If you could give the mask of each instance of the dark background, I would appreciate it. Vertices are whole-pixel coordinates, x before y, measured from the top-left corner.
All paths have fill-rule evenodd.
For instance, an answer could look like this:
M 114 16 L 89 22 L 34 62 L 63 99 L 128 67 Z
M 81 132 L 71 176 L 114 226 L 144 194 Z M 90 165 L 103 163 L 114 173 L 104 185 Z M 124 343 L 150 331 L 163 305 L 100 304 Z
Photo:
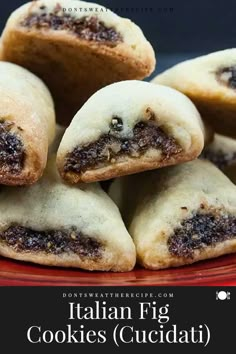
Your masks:
M 235 329 L 234 322 L 236 287 L 223 288 L 225 292 L 230 292 L 230 300 L 216 300 L 217 287 L 182 287 L 103 287 L 51 287 L 16 287 L 13 292 L 11 287 L 1 288 L 1 295 L 0 310 L 1 316 L 0 329 L 0 336 L 1 348 L 7 348 L 6 353 L 15 353 L 17 348 L 19 353 L 32 354 L 64 353 L 68 354 L 93 353 L 122 353 L 126 351 L 135 353 L 139 349 L 149 354 L 171 354 L 175 353 L 188 354 L 208 354 L 230 352 L 235 352 Z M 125 297 L 102 299 L 107 302 L 107 306 L 129 306 L 132 310 L 133 320 L 68 320 L 68 302 L 80 303 L 84 306 L 94 306 L 94 301 L 102 298 L 83 298 L 68 299 L 62 297 L 62 292 L 69 293 L 96 293 L 100 294 L 115 293 L 155 293 L 159 292 L 175 294 L 173 298 L 156 298 L 157 307 L 169 304 L 169 310 L 170 322 L 164 325 L 164 330 L 172 328 L 172 324 L 176 324 L 179 330 L 189 330 L 192 326 L 198 329 L 198 324 L 208 324 L 211 336 L 209 344 L 205 347 L 201 344 L 163 344 L 159 343 L 153 344 L 139 344 L 135 341 L 129 344 L 121 344 L 119 348 L 115 346 L 112 336 L 112 330 L 118 323 L 122 326 L 132 326 L 136 329 L 149 331 L 160 329 L 157 320 L 147 319 L 143 321 L 138 318 L 138 302 L 151 302 L 154 298 L 137 298 Z M 32 326 L 41 326 L 42 330 L 65 330 L 68 323 L 75 330 L 80 329 L 80 324 L 84 325 L 85 330 L 92 329 L 96 330 L 107 329 L 107 342 L 103 344 L 59 344 L 55 343 L 47 344 L 29 344 L 26 336 L 28 328 Z
M 143 1 L 131 0 L 94 0 L 100 4 L 113 9 L 119 16 L 128 17 L 141 27 L 145 35 L 152 44 L 157 54 L 157 58 L 158 62 L 157 71 L 161 71 L 175 63 L 184 59 L 226 48 L 235 47 L 236 33 L 236 0 L 230 0 L 219 1 L 209 0 L 200 0 L 194 2 L 190 0 L 147 0 Z M 12 0 L 6 1 L 0 0 L 0 29 L 2 30 L 9 15 L 13 10 L 28 1 L 20 0 Z

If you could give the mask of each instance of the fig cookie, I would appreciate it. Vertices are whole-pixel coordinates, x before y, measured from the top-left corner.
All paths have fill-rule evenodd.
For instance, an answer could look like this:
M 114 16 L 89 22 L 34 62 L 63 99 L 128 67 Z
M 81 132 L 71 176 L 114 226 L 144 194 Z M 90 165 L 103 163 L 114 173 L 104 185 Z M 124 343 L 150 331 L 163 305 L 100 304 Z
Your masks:
M 155 55 L 151 45 L 144 36 L 140 28 L 128 19 L 122 18 L 104 7 L 93 3 L 74 0 L 38 0 L 26 4 L 14 11 L 8 21 L 2 35 L 2 60 L 13 62 L 27 68 L 43 79 L 51 91 L 56 103 L 57 114 L 59 123 L 66 125 L 86 100 L 99 89 L 111 83 L 123 80 L 134 79 L 143 79 L 151 74 L 155 66 Z
M 205 147 L 201 155 L 201 158 L 207 159 L 213 163 L 225 173 L 228 167 L 233 166 L 231 165 L 236 165 L 236 140 L 228 137 L 217 134 L 214 135 L 214 140 L 209 145 Z
M 55 162 L 55 156 L 51 155 L 44 175 L 40 181 L 32 186 L 11 188 L 7 187 L 1 189 L 0 214 L 0 255 L 18 260 L 31 262 L 49 266 L 78 267 L 86 270 L 119 271 L 129 271 L 134 267 L 136 256 L 134 244 L 124 225 L 117 207 L 108 196 L 97 184 L 93 184 L 77 187 L 72 187 L 62 183 L 56 171 Z
M 52 142 L 55 131 L 55 115 L 53 102 L 50 94 L 47 88 L 40 79 L 26 70 L 14 64 L 4 62 L 0 62 L 0 94 L 1 98 L 0 109 L 0 184 L 13 185 L 22 185 L 31 184 L 37 181 L 41 176 L 46 165 L 49 144 Z
M 175 164 L 194 159 L 201 153 L 204 143 L 204 129 L 198 112 L 190 100 L 182 94 L 172 89 L 162 86 L 140 81 L 131 80 L 112 84 L 100 90 L 91 97 L 78 112 L 65 132 L 58 150 L 57 159 L 58 168 L 62 178 L 72 183 L 97 181 L 109 179 L 119 176 Z
M 226 254 L 236 252 L 236 186 L 218 169 L 211 162 L 195 159 L 197 160 L 175 166 L 117 179 L 110 188 L 110 194 L 117 203 L 124 216 L 129 232 L 133 238 L 137 251 L 137 261 L 146 268 L 155 270 L 164 268 L 180 266 L 198 261 L 216 257 Z
M 172 87 L 187 95 L 195 104 L 203 118 L 220 134 L 236 138 L 236 121 L 235 117 L 236 113 L 236 48 L 217 52 L 180 63 L 154 78 L 152 82 Z

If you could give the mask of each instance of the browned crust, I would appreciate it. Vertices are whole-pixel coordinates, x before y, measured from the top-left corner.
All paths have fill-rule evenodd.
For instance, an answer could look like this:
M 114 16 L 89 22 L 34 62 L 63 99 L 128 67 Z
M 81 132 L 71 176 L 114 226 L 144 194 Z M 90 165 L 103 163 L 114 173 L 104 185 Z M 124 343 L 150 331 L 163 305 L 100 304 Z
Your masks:
M 221 91 L 217 92 L 210 92 L 200 86 L 196 85 L 190 85 L 192 86 L 180 91 L 190 98 L 197 108 L 200 113 L 203 120 L 205 122 L 216 132 L 220 134 L 236 138 L 236 122 L 235 118 L 236 112 L 235 98 L 230 98 L 224 95 L 223 95 Z M 172 86 L 178 90 L 180 88 Z
M 236 118 L 235 120 L 236 112 L 236 108 L 235 103 L 222 102 L 216 98 L 199 98 L 193 100 L 196 105 L 203 118 L 217 133 L 235 138 L 236 138 Z
M 231 240 L 228 240 L 220 243 L 214 247 L 209 246 L 199 251 L 199 250 L 195 251 L 193 258 L 175 257 L 171 256 L 164 259 L 160 259 L 158 265 L 156 261 L 158 256 L 152 251 L 150 255 L 150 248 L 146 250 L 142 250 L 142 252 L 137 252 L 137 263 L 143 267 L 150 270 L 156 270 L 168 268 L 178 267 L 188 265 L 204 260 L 211 259 L 219 257 L 223 255 L 234 253 L 236 252 L 236 240 L 235 239 Z M 224 245 L 224 247 L 221 246 Z
M 155 58 L 153 50 L 149 43 L 145 42 L 143 46 L 143 54 L 140 58 L 135 51 L 123 43 L 119 44 L 112 48 L 103 44 L 95 42 L 82 40 L 70 34 L 48 30 L 47 31 L 39 30 L 27 29 L 19 27 L 12 29 L 8 29 L 4 31 L 2 42 L 2 60 L 13 62 L 22 66 L 28 69 L 43 79 L 51 91 L 55 99 L 58 118 L 58 122 L 62 124 L 68 124 L 78 110 L 89 97 L 99 89 L 109 84 L 123 80 L 136 79 L 142 79 L 153 72 L 155 65 Z
M 132 270 L 135 264 L 135 258 L 133 254 L 130 254 L 130 258 L 121 254 L 117 256 L 117 262 L 114 262 L 114 258 L 112 259 L 104 253 L 104 256 L 96 260 L 85 258 L 81 259 L 77 254 L 67 253 L 69 254 L 55 255 L 49 255 L 42 252 L 33 253 L 28 251 L 26 252 L 17 252 L 9 246 L 4 245 L 0 243 L 0 255 L 9 258 L 22 261 L 30 262 L 42 265 L 60 267 L 68 267 L 79 268 L 91 271 L 106 271 L 123 272 L 127 272 Z
M 167 159 L 161 158 L 157 161 L 155 157 L 147 157 L 143 156 L 139 158 L 135 158 L 125 157 L 124 161 L 111 164 L 105 167 L 86 171 L 86 172 L 79 174 L 71 172 L 64 172 L 64 163 L 63 159 L 58 158 L 57 162 L 57 166 L 60 174 L 63 179 L 68 182 L 74 184 L 82 182 L 88 183 L 93 182 L 100 181 L 122 176 L 136 173 L 141 172 L 146 170 L 150 170 L 185 162 L 195 159 L 199 154 L 201 152 L 196 150 L 189 153 L 183 152 L 176 155 Z
M 15 174 L 10 172 L 6 173 L 5 171 L 0 169 L 0 184 L 2 184 L 12 186 L 30 185 L 38 181 L 39 178 L 41 177 L 46 166 L 46 158 L 47 154 L 45 151 L 45 156 L 40 156 L 36 153 L 33 151 L 28 150 L 26 153 L 27 157 L 24 163 L 24 167 L 23 167 L 21 172 Z
M 169 251 L 164 255 L 158 255 L 157 251 L 159 243 L 166 243 L 172 234 L 163 230 L 156 233 L 153 239 L 158 240 L 158 244 L 151 248 L 150 245 L 143 247 L 137 248 L 137 263 L 147 269 L 152 270 L 156 270 L 175 267 L 183 266 L 195 263 L 200 261 L 209 259 L 216 258 L 223 255 L 234 253 L 236 252 L 236 238 L 233 238 L 222 241 L 217 242 L 214 244 L 200 248 L 201 249 L 194 249 L 191 257 L 178 256 L 174 255 Z M 213 215 L 218 215 L 222 213 L 222 209 L 209 204 L 203 197 L 201 202 L 196 210 L 204 210 L 204 214 L 209 213 Z M 181 221 L 178 221 L 176 226 L 179 227 Z M 227 211 L 223 208 L 224 214 L 227 215 Z M 183 221 L 187 219 L 184 216 L 182 220 Z
M 44 169 L 46 166 L 46 154 L 45 157 L 39 156 L 36 152 L 28 150 L 27 149 L 26 155 L 27 153 L 27 156 L 24 163 L 24 166 L 21 172 L 16 174 L 7 173 L 3 170 L 0 169 L 0 184 L 10 185 L 12 186 L 29 185 L 34 183 L 42 176 Z
M 43 121 L 40 121 L 40 117 L 34 121 L 32 120 L 33 107 L 27 106 L 23 104 L 17 99 L 7 97 L 2 94 L 1 97 L 1 111 L 2 119 L 14 123 L 15 127 L 19 127 L 22 129 L 17 132 L 23 144 L 23 148 L 25 152 L 25 158 L 22 170 L 18 174 L 7 172 L 3 169 L 0 168 L 0 184 L 11 185 L 27 185 L 36 182 L 41 176 L 46 165 L 48 149 L 48 140 L 47 129 Z

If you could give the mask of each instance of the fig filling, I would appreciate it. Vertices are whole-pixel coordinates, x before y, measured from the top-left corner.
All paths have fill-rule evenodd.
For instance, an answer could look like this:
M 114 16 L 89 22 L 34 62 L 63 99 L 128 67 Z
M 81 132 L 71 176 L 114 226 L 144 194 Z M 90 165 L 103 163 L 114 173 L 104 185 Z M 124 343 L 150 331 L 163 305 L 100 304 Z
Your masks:
M 142 155 L 148 150 L 152 148 L 154 149 L 161 150 L 163 160 L 168 159 L 169 157 L 180 153 L 182 149 L 174 138 L 168 136 L 163 130 L 152 123 L 148 123 L 140 122 L 136 124 L 133 130 L 133 137 L 125 139 L 118 136 L 120 131 L 122 130 L 122 120 L 116 117 L 112 121 L 110 132 L 101 136 L 98 140 L 83 147 L 76 147 L 72 152 L 68 154 L 65 161 L 64 170 L 66 172 L 71 172 L 80 173 L 88 169 L 101 167 L 110 163 L 114 163 L 116 159 L 125 156 L 136 158 Z
M 216 166 L 222 170 L 223 169 L 231 164 L 236 162 L 236 151 L 231 153 L 225 153 L 221 150 L 215 151 L 213 151 L 209 149 L 204 149 L 203 153 L 201 154 L 201 158 L 207 159 L 208 160 L 215 164 Z
M 40 6 L 40 12 L 31 13 L 21 22 L 21 26 L 29 28 L 40 29 L 52 29 L 56 31 L 61 30 L 65 30 L 77 36 L 82 39 L 89 41 L 103 42 L 109 45 L 115 45 L 123 41 L 121 36 L 113 27 L 108 27 L 95 16 L 90 17 L 86 16 L 81 18 L 77 18 L 71 14 L 65 13 L 62 8 L 60 4 L 57 4 L 53 11 L 49 12 L 46 6 Z
M 59 230 L 37 231 L 20 226 L 10 226 L 7 230 L 0 232 L 0 241 L 12 248 L 18 252 L 43 252 L 50 254 L 59 255 L 63 253 L 73 253 L 77 254 L 81 257 L 88 257 L 94 259 L 101 258 L 103 247 L 101 243 L 93 238 L 85 235 L 75 230 Z
M 23 167 L 24 162 L 25 154 L 22 141 L 21 141 L 19 136 L 14 132 L 14 133 L 10 130 L 14 127 L 14 123 L 5 121 L 0 121 L 0 168 L 6 172 L 15 173 L 20 173 Z
M 236 66 L 232 66 L 232 67 L 225 68 L 220 70 L 218 73 L 218 77 L 219 81 L 223 83 L 233 89 L 236 89 Z
M 196 250 L 200 250 L 208 246 L 214 246 L 218 243 L 226 241 L 231 239 L 236 238 L 236 217 L 228 215 L 214 214 L 209 213 L 203 214 L 198 213 L 192 217 L 182 222 L 181 226 L 175 229 L 174 233 L 168 240 L 168 248 L 170 253 L 175 256 L 180 257 L 189 258 L 193 258 L 194 252 Z

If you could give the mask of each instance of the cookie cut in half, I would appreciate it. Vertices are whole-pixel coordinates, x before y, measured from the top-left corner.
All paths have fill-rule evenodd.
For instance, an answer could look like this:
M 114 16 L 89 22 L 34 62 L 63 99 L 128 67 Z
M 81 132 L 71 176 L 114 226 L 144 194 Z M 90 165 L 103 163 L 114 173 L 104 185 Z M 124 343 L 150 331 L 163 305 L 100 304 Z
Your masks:
M 202 116 L 203 120 L 205 120 L 220 134 L 236 137 L 236 52 L 236 48 L 233 48 L 213 53 L 180 63 L 157 76 L 152 82 L 172 87 L 180 91 L 189 97 L 194 103 Z
M 49 160 L 45 174 L 40 181 L 32 186 L 11 188 L 7 187 L 1 189 L 0 214 L 0 255 L 18 260 L 25 261 L 51 266 L 76 267 L 88 270 L 117 271 L 129 271 L 134 267 L 136 256 L 134 244 L 124 225 L 117 207 L 109 197 L 97 184 L 83 185 L 79 188 L 66 185 L 62 183 L 56 171 L 54 155 Z
M 137 258 L 139 263 L 146 268 L 153 270 L 184 265 L 230 253 L 236 252 L 236 186 L 218 169 L 210 162 L 197 159 L 191 162 L 131 176 L 127 176 L 116 180 L 110 188 L 110 194 L 121 210 L 130 234 L 133 238 L 137 251 Z
M 41 176 L 46 165 L 49 144 L 52 142 L 55 131 L 55 115 L 53 102 L 50 94 L 47 88 L 42 81 L 28 71 L 14 64 L 4 62 L 0 62 L 0 94 L 1 98 L 0 105 L 0 184 L 13 185 L 22 185 L 31 184 L 37 181 Z
M 27 68 L 45 81 L 53 95 L 56 105 L 58 119 L 61 124 L 67 124 L 86 100 L 99 89 L 111 83 L 123 80 L 134 79 L 143 79 L 151 74 L 155 66 L 155 56 L 152 47 L 143 34 L 140 28 L 128 19 L 120 17 L 108 9 L 97 4 L 74 0 L 40 0 L 27 3 L 12 13 L 2 34 L 2 60 L 13 62 Z
M 200 117 L 195 107 L 187 97 L 173 89 L 162 86 L 140 81 L 131 80 L 112 84 L 100 90 L 91 97 L 77 113 L 63 136 L 57 155 L 57 165 L 62 178 L 72 183 L 100 181 L 124 175 L 175 164 L 194 159 L 200 154 L 203 148 L 205 131 Z

